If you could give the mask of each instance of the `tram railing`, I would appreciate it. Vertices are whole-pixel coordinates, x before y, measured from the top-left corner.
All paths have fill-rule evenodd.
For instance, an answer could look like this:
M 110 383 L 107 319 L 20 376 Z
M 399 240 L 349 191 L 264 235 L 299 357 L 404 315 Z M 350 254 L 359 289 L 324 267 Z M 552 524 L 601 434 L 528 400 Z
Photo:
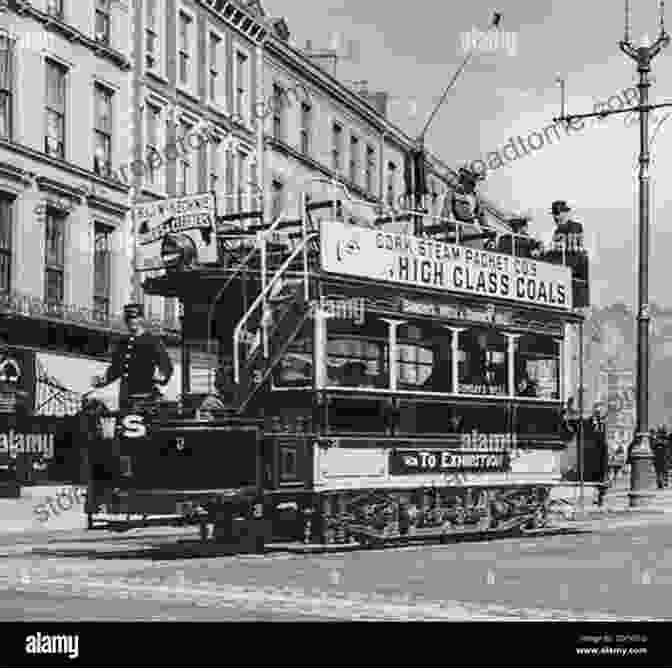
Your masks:
M 264 288 L 256 298 L 243 316 L 238 322 L 234 330 L 233 342 L 234 383 L 240 383 L 240 356 L 241 334 L 248 321 L 261 305 L 264 304 L 270 292 L 299 254 L 303 254 L 305 248 L 308 243 L 317 237 L 317 233 L 312 233 L 303 238 L 282 265 L 274 274 Z

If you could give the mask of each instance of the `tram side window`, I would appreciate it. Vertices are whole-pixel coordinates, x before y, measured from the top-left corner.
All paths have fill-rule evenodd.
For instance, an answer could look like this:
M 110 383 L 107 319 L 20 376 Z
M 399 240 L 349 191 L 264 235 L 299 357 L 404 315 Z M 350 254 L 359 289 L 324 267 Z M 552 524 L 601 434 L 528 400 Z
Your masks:
M 501 334 L 491 329 L 481 328 L 469 328 L 459 334 L 458 383 L 459 392 L 463 394 L 494 395 L 507 395 L 507 339 Z
M 518 343 L 515 368 L 516 372 L 515 380 L 516 394 L 523 397 L 532 397 L 553 400 L 560 399 L 560 360 L 559 345 L 551 336 L 537 335 L 525 335 L 519 338 Z
M 294 340 L 281 360 L 275 373 L 274 381 L 277 387 L 303 387 L 312 385 L 313 379 L 313 356 L 312 337 L 307 336 Z
M 358 335 L 353 334 L 352 324 L 338 319 L 329 319 L 327 327 L 327 376 L 329 385 L 365 388 L 389 388 L 389 369 L 387 337 L 387 324 L 381 321 L 365 322 L 365 324 L 355 329 Z
M 399 326 L 397 343 L 398 353 L 398 388 L 408 390 L 426 390 L 436 392 L 451 392 L 451 349 L 450 334 L 446 329 L 436 330 L 429 327 L 409 324 Z

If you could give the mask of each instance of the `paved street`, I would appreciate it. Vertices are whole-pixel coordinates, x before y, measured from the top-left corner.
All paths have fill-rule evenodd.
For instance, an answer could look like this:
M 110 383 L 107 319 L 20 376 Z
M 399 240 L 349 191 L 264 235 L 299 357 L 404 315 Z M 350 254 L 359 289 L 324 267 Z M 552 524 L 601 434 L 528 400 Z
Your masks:
M 0 536 L 0 620 L 353 620 L 611 620 L 672 619 L 672 521 L 669 515 L 592 522 L 590 531 L 568 534 L 324 554 L 297 555 L 280 553 L 263 556 L 207 556 L 189 540 L 194 536 L 148 530 L 129 535 L 66 533 L 30 537 Z

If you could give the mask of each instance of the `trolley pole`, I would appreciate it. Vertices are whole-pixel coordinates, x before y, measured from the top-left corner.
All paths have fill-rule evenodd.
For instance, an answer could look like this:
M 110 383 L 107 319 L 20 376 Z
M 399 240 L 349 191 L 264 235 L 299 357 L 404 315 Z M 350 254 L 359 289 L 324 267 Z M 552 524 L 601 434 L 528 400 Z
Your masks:
M 649 329 L 650 323 L 649 286 L 650 191 L 649 114 L 652 109 L 672 106 L 672 102 L 650 106 L 648 93 L 651 83 L 649 77 L 652 61 L 671 41 L 664 27 L 664 0 L 660 0 L 660 34 L 654 44 L 635 47 L 630 40 L 630 15 L 629 0 L 625 2 L 625 39 L 619 42 L 620 49 L 636 62 L 639 75 L 639 104 L 633 108 L 578 115 L 567 115 L 553 120 L 570 123 L 574 119 L 606 116 L 616 113 L 638 112 L 640 123 L 639 184 L 639 240 L 638 285 L 637 348 L 637 373 L 636 400 L 637 414 L 636 433 L 630 456 L 631 464 L 631 489 L 629 493 L 630 507 L 644 507 L 652 496 L 647 490 L 651 487 L 651 475 L 653 455 L 650 442 L 648 409 L 649 389 Z

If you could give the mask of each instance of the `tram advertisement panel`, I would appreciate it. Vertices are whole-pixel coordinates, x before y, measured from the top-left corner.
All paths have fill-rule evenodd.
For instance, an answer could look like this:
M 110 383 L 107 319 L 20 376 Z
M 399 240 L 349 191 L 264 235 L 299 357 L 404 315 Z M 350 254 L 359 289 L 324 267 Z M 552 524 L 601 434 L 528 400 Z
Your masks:
M 334 221 L 324 221 L 321 230 L 321 260 L 324 271 L 378 280 L 389 281 L 424 288 L 430 288 L 503 299 L 566 310 L 571 309 L 571 270 L 565 267 L 523 258 L 516 258 L 498 253 L 473 249 L 429 239 L 350 226 Z
M 510 463 L 510 455 L 505 451 L 464 452 L 451 449 L 431 450 L 415 450 L 394 450 L 390 455 L 390 475 L 397 475 L 463 471 L 507 471 Z

